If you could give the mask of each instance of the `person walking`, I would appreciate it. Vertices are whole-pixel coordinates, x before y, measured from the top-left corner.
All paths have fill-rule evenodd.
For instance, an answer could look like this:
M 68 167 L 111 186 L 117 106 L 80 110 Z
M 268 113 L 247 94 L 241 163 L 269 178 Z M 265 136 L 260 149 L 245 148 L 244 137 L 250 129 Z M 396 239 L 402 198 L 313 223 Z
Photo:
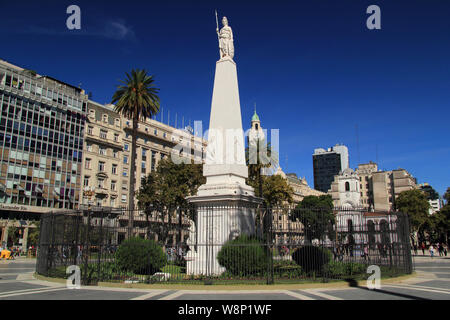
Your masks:
M 435 257 L 434 256 L 434 246 L 432 245 L 430 245 L 429 250 L 431 258 Z
M 421 243 L 421 247 L 423 254 L 424 256 L 425 254 L 425 243 L 423 242 Z
M 441 243 L 439 243 L 438 248 L 439 255 L 440 257 L 443 256 L 443 244 Z
M 443 245 L 443 249 L 445 257 L 447 257 L 447 245 Z
M 364 260 L 370 262 L 369 251 L 368 245 L 365 245 L 364 248 Z
M 413 244 L 414 254 L 417 255 L 417 251 L 418 247 L 417 249 L 417 244 L 415 243 Z

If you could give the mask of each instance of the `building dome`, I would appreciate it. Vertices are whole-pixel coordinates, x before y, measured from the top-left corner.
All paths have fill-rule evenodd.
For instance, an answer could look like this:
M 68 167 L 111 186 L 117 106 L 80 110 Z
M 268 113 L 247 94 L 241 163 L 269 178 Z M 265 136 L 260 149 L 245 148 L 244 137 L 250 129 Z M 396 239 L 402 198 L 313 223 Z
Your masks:
M 251 121 L 260 121 L 259 117 L 256 112 L 256 111 L 255 109 L 254 114 Z

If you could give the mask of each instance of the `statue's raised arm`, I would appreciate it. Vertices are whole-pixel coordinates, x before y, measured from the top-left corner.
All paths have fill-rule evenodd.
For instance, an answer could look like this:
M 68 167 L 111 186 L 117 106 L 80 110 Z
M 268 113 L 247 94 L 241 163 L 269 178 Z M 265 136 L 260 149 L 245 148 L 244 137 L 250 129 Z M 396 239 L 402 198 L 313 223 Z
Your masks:
M 222 21 L 223 27 L 218 31 L 220 54 L 221 60 L 224 59 L 228 58 L 232 60 L 234 56 L 234 55 L 233 33 L 231 28 L 228 24 L 228 21 L 226 17 L 223 17 Z

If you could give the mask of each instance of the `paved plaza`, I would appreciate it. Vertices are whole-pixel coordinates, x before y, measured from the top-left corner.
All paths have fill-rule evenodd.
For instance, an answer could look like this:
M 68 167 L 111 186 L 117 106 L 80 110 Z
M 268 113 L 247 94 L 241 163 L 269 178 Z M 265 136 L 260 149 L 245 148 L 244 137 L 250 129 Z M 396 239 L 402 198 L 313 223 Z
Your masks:
M 38 280 L 33 278 L 35 267 L 35 260 L 25 259 L 20 259 L 13 261 L 0 261 L 0 300 L 450 300 L 450 257 L 441 257 L 415 256 L 414 260 L 416 276 L 404 280 L 396 283 L 383 284 L 380 290 L 370 290 L 364 287 L 337 287 L 308 288 L 303 286 L 299 289 L 271 289 L 269 285 L 266 290 L 240 290 L 236 289 L 228 290 L 217 290 L 213 287 L 209 287 L 204 290 L 174 290 L 168 284 L 167 289 L 112 288 L 108 287 L 83 286 L 79 289 L 69 289 L 63 284 Z

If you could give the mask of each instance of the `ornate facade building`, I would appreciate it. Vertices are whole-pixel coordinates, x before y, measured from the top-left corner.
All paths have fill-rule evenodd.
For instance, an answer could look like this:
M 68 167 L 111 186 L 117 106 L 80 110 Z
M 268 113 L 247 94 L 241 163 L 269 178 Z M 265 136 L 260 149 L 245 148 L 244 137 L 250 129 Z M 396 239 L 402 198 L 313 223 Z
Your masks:
M 316 196 L 325 195 L 326 193 L 310 188 L 305 178 L 299 178 L 295 173 L 291 173 L 285 174 L 282 170 L 279 166 L 275 174 L 280 175 L 287 180 L 289 186 L 293 189 L 294 193 L 293 194 L 293 200 L 295 205 L 302 201 L 304 197 L 309 196 Z
M 347 168 L 334 177 L 334 180 L 331 186 L 329 193 L 332 197 L 334 206 L 337 207 L 342 207 L 347 209 L 351 209 L 362 208 L 361 199 L 360 185 L 360 181 L 357 173 L 351 168 Z
M 379 171 L 377 164 L 373 162 L 365 164 L 360 164 L 356 170 L 346 169 L 335 176 L 334 181 L 328 193 L 332 195 L 335 206 L 341 206 L 350 208 L 357 208 L 361 207 L 371 211 L 387 212 L 394 209 L 395 198 L 402 192 L 416 188 L 416 180 L 409 172 L 404 169 L 399 169 L 387 171 Z

